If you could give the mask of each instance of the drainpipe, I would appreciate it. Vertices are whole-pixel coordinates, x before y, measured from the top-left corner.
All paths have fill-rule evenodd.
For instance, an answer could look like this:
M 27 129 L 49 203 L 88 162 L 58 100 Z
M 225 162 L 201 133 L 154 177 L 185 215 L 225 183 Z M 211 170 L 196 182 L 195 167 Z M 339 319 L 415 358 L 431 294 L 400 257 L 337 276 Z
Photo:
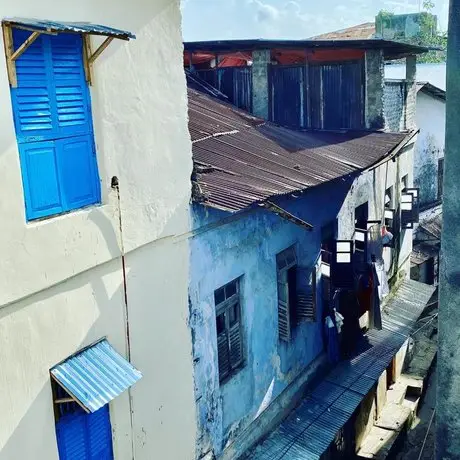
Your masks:
M 446 126 L 443 212 L 443 228 L 442 233 L 439 296 L 439 325 L 438 374 L 436 402 L 436 459 L 460 459 L 460 293 L 460 240 L 459 236 L 460 218 L 460 140 L 460 0 L 450 0 L 447 59 L 447 81 Z

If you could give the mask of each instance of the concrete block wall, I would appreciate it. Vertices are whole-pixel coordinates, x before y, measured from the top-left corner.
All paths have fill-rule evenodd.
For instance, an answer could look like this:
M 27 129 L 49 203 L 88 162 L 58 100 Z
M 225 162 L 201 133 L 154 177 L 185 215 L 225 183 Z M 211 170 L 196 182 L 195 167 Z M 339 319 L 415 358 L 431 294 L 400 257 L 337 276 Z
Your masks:
M 385 125 L 384 110 L 384 61 L 383 50 L 367 50 L 365 56 L 365 83 L 366 87 L 365 94 L 365 125 L 367 129 L 383 129 Z
M 394 132 L 398 132 L 405 129 L 406 121 L 406 111 L 405 107 L 406 93 L 406 82 L 403 80 L 386 80 L 384 88 L 384 107 L 385 127 L 387 131 Z

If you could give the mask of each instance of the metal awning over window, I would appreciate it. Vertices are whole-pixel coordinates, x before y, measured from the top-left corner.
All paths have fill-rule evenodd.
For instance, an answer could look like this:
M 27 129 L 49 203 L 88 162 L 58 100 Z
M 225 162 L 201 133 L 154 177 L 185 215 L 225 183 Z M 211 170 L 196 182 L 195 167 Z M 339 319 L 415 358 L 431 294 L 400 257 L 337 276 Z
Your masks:
M 106 339 L 102 340 L 80 351 L 52 368 L 50 372 L 52 377 L 82 408 L 91 413 L 96 411 L 121 394 L 139 380 L 143 375 L 136 369 L 111 346 Z
M 114 39 L 128 40 L 137 38 L 131 32 L 97 24 L 92 24 L 88 22 L 61 22 L 24 18 L 9 18 L 2 21 L 3 35 L 5 46 L 9 79 L 11 86 L 16 87 L 17 84 L 16 79 L 15 62 L 41 34 L 74 33 L 83 35 L 84 45 L 84 58 L 87 81 L 91 84 L 91 67 L 94 62 Z M 31 32 L 30 36 L 18 47 L 14 49 L 12 37 L 12 28 L 24 29 Z M 89 38 L 90 35 L 97 35 L 107 37 L 93 53 L 92 53 Z

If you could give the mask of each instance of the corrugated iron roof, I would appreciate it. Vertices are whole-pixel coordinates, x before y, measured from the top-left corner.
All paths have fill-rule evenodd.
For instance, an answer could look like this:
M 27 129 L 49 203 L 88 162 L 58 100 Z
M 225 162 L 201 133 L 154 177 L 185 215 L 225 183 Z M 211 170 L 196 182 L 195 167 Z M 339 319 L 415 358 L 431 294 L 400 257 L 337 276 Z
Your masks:
M 264 39 L 222 40 L 188 42 L 184 42 L 184 50 L 190 52 L 213 52 L 222 53 L 238 51 L 248 51 L 266 49 L 317 49 L 336 49 L 341 48 L 366 50 L 367 49 L 379 49 L 383 50 L 385 58 L 389 59 L 398 58 L 412 54 L 420 54 L 429 51 L 429 48 L 397 41 L 385 40 L 379 38 L 363 39 L 354 39 L 332 39 L 324 40 L 320 39 L 288 40 Z
M 305 132 L 285 128 L 266 122 L 232 106 L 193 89 L 188 89 L 189 108 L 189 129 L 193 144 L 193 155 L 195 166 L 194 181 L 199 185 L 199 193 L 194 195 L 195 200 L 212 207 L 229 211 L 237 211 L 275 196 L 305 190 L 316 185 L 358 172 L 375 164 L 406 141 L 408 134 L 361 131 L 341 131 L 337 132 L 315 131 Z
M 253 460 L 282 460 L 318 458 L 328 449 L 336 434 L 351 417 L 365 396 L 374 385 L 393 357 L 402 345 L 429 301 L 435 289 L 431 286 L 411 280 L 405 280 L 394 295 L 388 298 L 382 312 L 383 330 L 370 330 L 366 335 L 367 342 L 363 344 L 362 352 L 348 360 L 340 362 L 329 374 L 274 432 L 247 457 Z
M 430 259 L 435 257 L 439 255 L 440 250 L 439 245 L 424 244 L 422 241 L 418 243 L 414 244 L 413 250 L 411 254 L 411 266 L 420 265 L 424 263 Z
M 51 374 L 56 380 L 69 394 L 75 398 L 90 412 L 94 412 L 122 393 L 139 380 L 143 375 L 137 370 L 110 345 L 107 340 L 103 339 L 97 343 L 82 350 L 51 369 Z
M 420 221 L 420 228 L 424 230 L 434 237 L 440 241 L 442 233 L 442 225 L 443 221 L 442 214 L 442 210 L 443 209 L 439 208 L 438 212 L 433 213 L 425 218 L 421 216 Z
M 15 26 L 24 27 L 37 31 L 58 32 L 83 33 L 97 35 L 109 36 L 125 40 L 137 38 L 133 33 L 115 28 L 87 22 L 61 22 L 46 20 L 27 18 L 19 18 L 15 17 L 6 19 L 2 22 Z
M 362 39 L 368 39 L 373 38 L 376 32 L 375 23 L 373 22 L 368 22 L 361 24 L 357 25 L 347 28 L 339 30 L 326 33 L 313 37 L 311 39 L 320 40 L 339 40 Z
M 446 91 L 428 82 L 417 82 L 417 92 L 421 91 L 426 94 L 430 95 L 442 101 L 446 101 Z

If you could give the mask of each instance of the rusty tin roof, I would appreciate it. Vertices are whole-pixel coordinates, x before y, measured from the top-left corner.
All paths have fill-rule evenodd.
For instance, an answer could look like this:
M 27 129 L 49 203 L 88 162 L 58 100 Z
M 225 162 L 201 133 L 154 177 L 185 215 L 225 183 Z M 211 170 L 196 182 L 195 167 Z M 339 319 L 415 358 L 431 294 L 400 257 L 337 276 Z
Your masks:
M 193 145 L 194 173 L 194 200 L 208 206 L 228 211 L 238 211 L 273 197 L 305 190 L 326 182 L 361 171 L 373 165 L 406 142 L 407 133 L 391 133 L 360 131 L 301 131 L 284 128 L 264 121 L 199 91 L 189 88 L 188 92 L 189 106 L 189 128 Z

